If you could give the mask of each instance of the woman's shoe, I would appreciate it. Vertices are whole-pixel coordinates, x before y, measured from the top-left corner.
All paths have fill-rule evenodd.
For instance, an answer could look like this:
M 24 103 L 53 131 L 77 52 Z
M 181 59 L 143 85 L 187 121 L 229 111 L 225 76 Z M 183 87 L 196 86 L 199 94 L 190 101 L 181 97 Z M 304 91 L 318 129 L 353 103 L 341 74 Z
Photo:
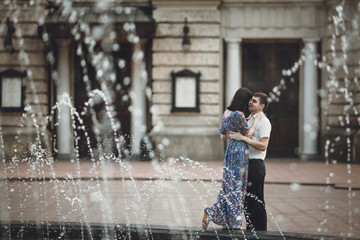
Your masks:
M 202 226 L 204 230 L 206 230 L 210 221 L 210 219 L 206 211 L 204 211 L 204 215 L 202 221 Z

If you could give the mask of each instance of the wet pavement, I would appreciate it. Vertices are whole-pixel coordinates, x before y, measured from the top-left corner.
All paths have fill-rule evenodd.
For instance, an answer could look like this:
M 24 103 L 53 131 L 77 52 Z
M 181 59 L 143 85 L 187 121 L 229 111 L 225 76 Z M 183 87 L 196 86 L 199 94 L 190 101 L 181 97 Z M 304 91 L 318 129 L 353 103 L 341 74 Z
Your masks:
M 161 163 L 135 162 L 117 163 L 105 160 L 101 162 L 79 161 L 32 162 L 4 163 L 0 174 L 8 180 L 1 182 L 0 191 L 5 194 L 0 195 L 1 212 L 0 219 L 2 223 L 11 221 L 23 223 L 30 222 L 71 222 L 121 224 L 140 224 L 148 226 L 172 226 L 201 229 L 201 220 L 204 207 L 212 205 L 215 201 L 220 188 L 222 176 L 222 161 L 201 162 L 191 161 L 182 162 L 174 161 Z M 360 165 L 343 163 L 329 164 L 319 161 L 303 161 L 296 159 L 266 159 L 265 199 L 268 212 L 268 231 L 282 233 L 286 236 L 287 232 L 334 236 L 346 238 L 360 238 Z M 219 226 L 210 223 L 208 231 L 219 230 Z

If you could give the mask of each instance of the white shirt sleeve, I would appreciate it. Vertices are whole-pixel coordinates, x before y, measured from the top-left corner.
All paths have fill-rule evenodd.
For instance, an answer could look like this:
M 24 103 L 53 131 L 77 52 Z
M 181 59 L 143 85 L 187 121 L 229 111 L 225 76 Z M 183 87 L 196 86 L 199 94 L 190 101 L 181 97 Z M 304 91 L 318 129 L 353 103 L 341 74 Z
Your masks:
M 261 122 L 261 124 L 259 121 L 259 133 L 260 139 L 265 137 L 270 138 L 271 128 L 271 124 L 269 120 L 267 119 L 269 118 L 264 117 Z

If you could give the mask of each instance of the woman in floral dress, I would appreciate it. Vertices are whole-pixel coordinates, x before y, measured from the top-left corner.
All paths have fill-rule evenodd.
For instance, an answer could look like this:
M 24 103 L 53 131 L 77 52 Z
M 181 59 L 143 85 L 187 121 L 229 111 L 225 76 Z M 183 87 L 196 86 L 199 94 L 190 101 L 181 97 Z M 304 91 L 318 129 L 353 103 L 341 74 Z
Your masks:
M 245 193 L 247 185 L 248 167 L 248 147 L 246 142 L 229 139 L 227 149 L 224 157 L 223 174 L 222 186 L 216 202 L 212 207 L 205 208 L 202 223 L 203 228 L 206 229 L 210 221 L 212 221 L 216 224 L 229 228 L 241 228 L 241 217 L 245 197 Z M 239 132 L 247 137 L 251 137 L 255 129 L 257 122 L 263 117 L 258 115 L 253 124 L 249 130 L 245 116 L 248 112 L 248 107 L 249 101 L 252 97 L 252 94 L 250 90 L 246 88 L 239 88 L 235 94 L 230 105 L 223 114 L 222 123 L 219 130 L 221 134 L 221 139 L 224 140 L 228 139 L 227 134 L 229 132 Z

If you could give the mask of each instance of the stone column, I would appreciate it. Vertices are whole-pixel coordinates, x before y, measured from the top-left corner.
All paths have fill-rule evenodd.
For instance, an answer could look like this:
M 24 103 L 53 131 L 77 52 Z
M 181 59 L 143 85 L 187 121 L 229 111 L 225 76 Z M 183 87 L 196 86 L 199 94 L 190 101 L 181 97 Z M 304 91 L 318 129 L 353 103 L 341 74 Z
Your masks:
M 317 145 L 318 141 L 318 132 L 319 126 L 318 105 L 317 95 L 318 85 L 318 77 L 317 66 L 313 63 L 317 58 L 317 42 L 321 39 L 315 38 L 307 38 L 303 40 L 305 44 L 305 57 L 304 68 L 303 95 L 303 108 L 304 106 L 303 115 L 303 140 L 301 157 L 306 158 L 317 155 L 318 153 L 318 149 Z
M 57 127 L 57 139 L 56 143 L 58 152 L 57 153 L 57 159 L 70 159 L 73 147 L 72 130 L 71 123 L 70 108 L 65 104 L 70 102 L 69 98 L 70 94 L 70 57 L 69 55 L 70 51 L 70 47 L 71 39 L 56 39 L 56 43 L 58 51 L 57 68 L 58 74 L 58 78 L 56 82 L 56 88 L 57 102 L 61 104 L 58 110 L 58 115 L 60 119 L 59 124 Z
M 145 53 L 144 52 L 144 48 L 145 40 L 141 40 L 140 43 L 136 44 L 133 48 L 132 61 L 132 66 L 131 79 L 132 79 L 130 96 L 131 96 L 132 105 L 131 120 L 132 152 L 133 156 L 140 155 L 140 143 L 142 139 L 145 135 L 147 129 L 146 118 L 147 114 L 146 109 L 146 103 L 145 90 L 147 86 L 147 73 L 144 60 Z
M 234 95 L 236 91 L 240 88 L 242 84 L 241 73 L 241 50 L 240 46 L 242 39 L 240 38 L 226 38 L 225 40 L 227 44 L 226 75 L 226 88 L 225 92 L 226 96 L 226 103 L 225 101 L 226 106 L 229 106 Z

